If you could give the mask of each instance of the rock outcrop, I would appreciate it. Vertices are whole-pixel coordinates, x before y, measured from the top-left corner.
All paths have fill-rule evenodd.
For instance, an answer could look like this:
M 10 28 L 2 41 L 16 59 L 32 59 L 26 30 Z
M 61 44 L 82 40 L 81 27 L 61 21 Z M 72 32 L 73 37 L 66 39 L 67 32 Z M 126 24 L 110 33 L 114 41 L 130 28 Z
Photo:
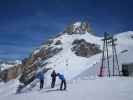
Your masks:
M 9 81 L 10 80 L 14 79 L 19 76 L 22 72 L 22 65 L 20 64 L 16 65 L 13 66 L 13 67 L 3 70 L 0 74 L 0 78 L 5 82 Z
M 34 51 L 29 57 L 30 58 L 26 58 L 22 61 L 23 69 L 23 73 L 21 78 L 20 76 L 20 81 L 23 83 L 28 83 L 26 82 L 33 78 L 34 80 L 36 70 L 37 70 L 45 65 L 40 62 L 46 60 L 47 60 L 47 59 L 52 57 L 61 51 L 63 49 L 60 47 L 61 48 L 53 46 L 54 45 L 60 45 L 61 43 L 61 41 L 57 40 L 59 41 L 54 42 L 53 39 L 49 39 L 46 43 L 43 44 L 43 46 Z
M 83 39 L 79 40 L 78 39 L 74 41 L 73 41 L 72 45 L 73 45 L 72 51 L 78 56 L 87 57 L 89 57 L 96 54 L 101 52 L 100 47 L 99 49 L 98 45 L 89 43 L 87 42 Z
M 77 22 L 74 24 L 70 25 L 65 29 L 64 33 L 68 33 L 69 35 L 76 34 L 85 34 L 86 32 L 91 33 L 93 33 L 91 26 L 86 22 Z

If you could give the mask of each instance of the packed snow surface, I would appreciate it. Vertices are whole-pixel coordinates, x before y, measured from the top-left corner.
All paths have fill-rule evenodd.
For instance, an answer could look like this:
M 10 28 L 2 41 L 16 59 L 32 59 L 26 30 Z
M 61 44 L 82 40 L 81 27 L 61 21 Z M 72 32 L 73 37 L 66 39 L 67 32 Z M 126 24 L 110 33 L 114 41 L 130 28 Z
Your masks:
M 69 83 L 67 87 L 68 87 L 66 91 L 59 91 L 55 89 L 59 87 L 60 86 L 55 86 L 57 87 L 53 89 L 45 88 L 41 90 L 40 91 L 38 86 L 38 90 L 30 90 L 29 92 L 18 94 L 13 93 L 8 95 L 0 94 L 0 100 L 36 100 L 72 100 L 133 100 L 133 94 L 132 96 L 133 90 L 132 86 L 133 82 L 133 79 L 131 78 L 117 77 L 113 77 L 115 78 L 101 78 L 89 80 L 76 80 Z M 9 92 L 13 90 L 8 91 Z

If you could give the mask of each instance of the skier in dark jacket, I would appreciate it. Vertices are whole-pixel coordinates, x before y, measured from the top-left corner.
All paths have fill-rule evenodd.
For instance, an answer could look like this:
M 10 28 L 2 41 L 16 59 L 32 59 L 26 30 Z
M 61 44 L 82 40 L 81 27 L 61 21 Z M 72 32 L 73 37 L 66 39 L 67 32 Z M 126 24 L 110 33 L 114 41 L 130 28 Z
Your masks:
M 37 73 L 37 77 L 40 81 L 40 89 L 42 89 L 44 85 L 44 73 L 41 71 Z
M 57 75 L 54 69 L 53 72 L 51 74 L 52 80 L 51 84 L 51 88 L 54 88 L 55 87 L 56 77 Z
M 61 91 L 64 84 L 64 89 L 65 91 L 67 87 L 66 84 L 66 80 L 63 74 L 57 73 L 59 74 L 57 74 L 59 78 L 61 81 L 60 89 Z

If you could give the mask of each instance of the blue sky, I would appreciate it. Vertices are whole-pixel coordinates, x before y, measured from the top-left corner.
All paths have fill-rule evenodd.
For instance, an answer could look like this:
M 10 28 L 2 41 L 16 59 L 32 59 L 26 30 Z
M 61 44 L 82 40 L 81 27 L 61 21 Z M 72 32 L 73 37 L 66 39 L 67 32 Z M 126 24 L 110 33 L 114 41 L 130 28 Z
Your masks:
M 28 56 L 35 48 L 40 46 L 42 42 L 46 41 L 49 37 L 53 36 L 59 32 L 63 31 L 66 26 L 76 21 L 88 21 L 91 25 L 94 31 L 97 35 L 102 36 L 103 32 L 107 31 L 112 33 L 114 34 L 125 31 L 133 30 L 133 5 L 132 7 L 133 1 L 131 0 L 0 0 L 0 59 L 23 59 L 23 58 Z

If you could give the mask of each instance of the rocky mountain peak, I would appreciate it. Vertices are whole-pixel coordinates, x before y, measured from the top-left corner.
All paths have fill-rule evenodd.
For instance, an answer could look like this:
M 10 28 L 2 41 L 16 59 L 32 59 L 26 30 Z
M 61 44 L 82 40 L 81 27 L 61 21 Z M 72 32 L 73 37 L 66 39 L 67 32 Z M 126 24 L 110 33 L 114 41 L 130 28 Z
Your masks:
M 82 22 L 78 21 L 80 22 L 76 22 L 70 25 L 65 29 L 64 33 L 66 33 L 70 35 L 75 34 L 83 34 L 87 32 L 90 33 L 92 33 L 92 29 L 89 23 L 87 22 L 82 21 L 84 22 Z

